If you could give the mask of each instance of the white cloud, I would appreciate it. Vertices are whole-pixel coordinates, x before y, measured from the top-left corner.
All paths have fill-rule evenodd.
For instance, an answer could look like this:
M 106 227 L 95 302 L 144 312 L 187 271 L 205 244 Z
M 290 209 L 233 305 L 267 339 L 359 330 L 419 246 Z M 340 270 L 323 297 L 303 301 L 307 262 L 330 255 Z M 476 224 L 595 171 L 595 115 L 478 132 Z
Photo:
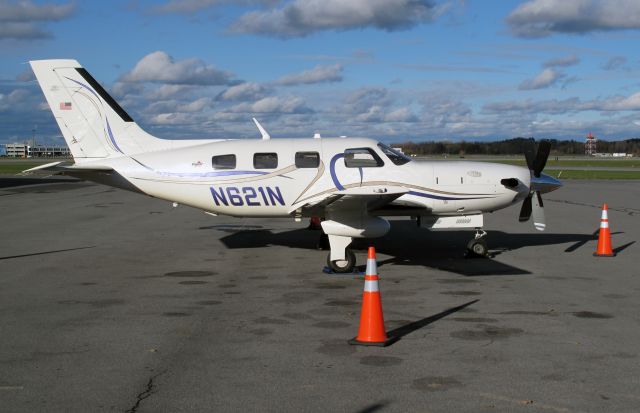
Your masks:
M 177 111 L 180 112 L 193 113 L 198 112 L 202 112 L 203 110 L 212 106 L 212 99 L 209 97 L 203 97 L 196 100 L 178 106 Z
M 190 125 L 198 124 L 203 118 L 195 116 L 189 113 L 160 113 L 149 118 L 149 123 L 154 125 L 165 126 L 177 126 L 182 127 Z
M 633 111 L 640 110 L 640 92 L 639 92 L 627 97 L 615 97 L 607 99 L 601 102 L 594 102 L 593 104 L 596 110 L 613 111 Z
M 181 101 L 177 100 L 167 100 L 154 102 L 147 106 L 144 111 L 148 114 L 157 114 L 180 113 L 199 113 L 212 107 L 213 99 L 210 97 L 202 97 L 197 99 Z
M 392 100 L 389 96 L 388 90 L 384 88 L 369 87 L 371 88 L 361 88 L 349 93 L 345 100 L 345 105 L 337 111 L 352 113 L 363 113 L 368 112 L 371 107 L 376 106 L 387 107 L 392 104 Z
M 604 63 L 602 67 L 605 70 L 616 70 L 620 68 L 626 64 L 627 63 L 627 59 L 623 56 L 614 56 Z
M 233 83 L 232 74 L 228 72 L 220 70 L 211 65 L 207 64 L 199 59 L 187 59 L 175 62 L 173 58 L 163 51 L 157 51 L 147 55 L 140 60 L 131 71 L 122 76 L 121 81 L 128 82 L 149 82 L 173 84 L 188 85 L 227 85 Z
M 293 37 L 302 37 L 321 30 L 346 30 L 371 27 L 388 31 L 407 29 L 422 23 L 433 21 L 447 7 L 443 6 L 436 6 L 432 1 L 421 0 L 293 0 L 279 8 L 262 11 L 255 11 L 244 14 L 231 27 L 232 32 L 260 34 L 284 38 Z
M 244 113 L 239 113 L 224 111 L 220 112 L 216 112 L 212 115 L 212 119 L 217 121 L 226 122 L 235 122 L 240 121 L 249 122 L 249 116 Z
M 7 96 L 6 97 L 6 101 L 10 104 L 20 104 L 24 102 L 31 97 L 31 95 L 29 91 L 25 89 L 15 89 Z
M 534 100 L 517 101 L 495 102 L 483 106 L 483 112 L 487 114 L 504 114 L 508 113 L 537 114 L 546 114 L 559 115 L 587 111 L 615 112 L 622 111 L 640 111 L 640 91 L 629 96 L 614 96 L 602 99 L 596 99 L 584 101 L 576 97 L 560 100 L 553 99 L 549 100 L 533 101 Z
M 550 67 L 566 67 L 576 65 L 581 61 L 576 55 L 568 55 L 568 56 L 551 59 L 545 62 L 543 66 L 547 68 Z
M 31 1 L 25 0 L 16 2 L 12 2 L 5 0 L 0 0 L 0 39 L 12 39 L 25 40 L 44 39 L 52 37 L 51 33 L 43 29 L 43 22 L 59 21 L 68 17 L 75 11 L 75 5 L 71 3 L 67 4 L 35 4 Z
M 276 4 L 279 0 L 171 0 L 158 6 L 153 7 L 151 11 L 158 13 L 176 13 L 191 14 L 206 9 L 226 4 L 245 4 L 249 5 L 254 4 Z
M 519 90 L 527 90 L 540 89 L 549 87 L 553 85 L 560 79 L 565 76 L 563 74 L 551 68 L 546 68 L 540 73 L 532 79 L 528 79 L 522 82 L 519 86 Z
M 580 105 L 580 100 L 576 97 L 563 100 L 552 99 L 552 100 L 535 101 L 528 99 L 524 101 L 512 101 L 496 102 L 485 104 L 482 109 L 484 114 L 505 114 L 511 112 L 516 112 L 526 114 L 535 114 L 539 113 L 556 114 L 562 114 L 573 111 Z
M 193 85 L 171 84 L 164 84 L 151 92 L 148 97 L 151 100 L 159 100 L 171 98 L 184 93 L 184 92 L 193 90 L 194 86 Z
M 262 99 L 267 91 L 265 87 L 257 83 L 247 82 L 232 86 L 222 92 L 218 96 L 218 100 L 233 101 L 242 100 L 240 101 L 257 100 Z
M 30 40 L 51 38 L 53 36 L 48 32 L 43 30 L 34 23 L 20 22 L 2 22 L 0 25 L 0 39 L 7 39 Z
M 327 83 L 330 82 L 339 82 L 343 80 L 342 73 L 344 67 L 340 64 L 336 64 L 334 65 L 318 65 L 311 69 L 299 73 L 287 75 L 275 81 L 274 84 L 286 86 L 290 86 L 304 84 Z
M 55 21 L 64 19 L 71 15 L 75 8 L 75 5 L 71 3 L 67 4 L 43 4 L 39 5 L 27 0 L 23 0 L 16 2 L 12 2 L 5 0 L 0 1 L 0 22 L 22 22 L 45 21 Z
M 279 97 L 274 96 L 270 97 L 266 97 L 253 103 L 241 103 L 230 108 L 229 112 L 261 113 L 286 113 L 290 114 L 301 113 L 309 113 L 313 111 L 306 106 L 305 102 L 300 97 Z
M 19 74 L 16 76 L 16 80 L 22 82 L 28 82 L 36 80 L 35 76 L 30 66 L 27 66 L 24 71 Z
M 514 34 L 521 37 L 543 37 L 558 33 L 586 33 L 594 31 L 605 31 L 629 29 L 640 29 L 640 2 L 636 0 L 529 0 L 512 11 L 505 20 Z
M 402 107 L 391 111 L 384 116 L 384 120 L 387 122 L 414 122 L 418 120 L 416 116 L 413 112 L 410 107 Z
M 356 116 L 355 120 L 362 122 L 417 122 L 417 117 L 409 107 L 402 107 L 389 111 L 386 107 L 375 105 L 370 107 L 367 111 Z
M 33 117 L 39 118 L 39 115 L 33 115 L 34 110 L 37 109 L 38 104 L 44 100 L 40 91 L 33 88 L 20 88 L 11 90 L 5 90 L 0 93 L 0 112 L 3 113 L 2 124 L 5 128 L 8 124 L 21 123 L 23 128 L 25 124 L 33 125 Z
M 385 113 L 385 108 L 378 105 L 374 105 L 369 107 L 366 111 L 357 115 L 354 119 L 360 122 L 378 122 L 382 121 Z
M 145 88 L 144 84 L 136 84 L 124 82 L 115 82 L 110 89 L 112 95 L 120 99 L 125 99 L 132 95 L 138 95 L 138 96 L 144 92 Z

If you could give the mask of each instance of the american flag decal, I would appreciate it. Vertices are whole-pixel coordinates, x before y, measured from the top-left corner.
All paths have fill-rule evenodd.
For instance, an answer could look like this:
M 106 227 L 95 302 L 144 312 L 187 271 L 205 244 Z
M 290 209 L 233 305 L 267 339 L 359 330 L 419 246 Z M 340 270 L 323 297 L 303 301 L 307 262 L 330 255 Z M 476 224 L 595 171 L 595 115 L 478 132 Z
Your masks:
M 59 107 L 61 111 L 62 110 L 71 110 L 72 108 L 72 103 L 70 102 L 61 102 Z

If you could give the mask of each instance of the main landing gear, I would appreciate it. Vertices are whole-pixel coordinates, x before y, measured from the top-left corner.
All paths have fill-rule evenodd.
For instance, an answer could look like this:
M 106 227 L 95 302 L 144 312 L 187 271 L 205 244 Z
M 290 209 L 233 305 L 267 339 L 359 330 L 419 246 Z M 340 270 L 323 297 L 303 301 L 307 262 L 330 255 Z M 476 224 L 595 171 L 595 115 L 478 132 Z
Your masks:
M 465 257 L 469 258 L 480 257 L 486 257 L 488 254 L 488 248 L 486 240 L 487 233 L 480 228 L 476 228 L 476 233 L 474 239 L 470 240 L 467 246 Z
M 356 264 L 356 259 L 355 255 L 351 249 L 345 247 L 345 259 L 331 260 L 331 253 L 328 254 L 327 259 L 327 265 L 332 272 L 336 273 L 352 273 Z M 310 225 L 310 229 L 320 229 L 321 233 L 316 248 L 319 250 L 330 250 L 330 245 L 329 236 L 323 231 L 321 227 L 313 228 Z
M 327 265 L 332 272 L 337 273 L 352 273 L 356 264 L 356 256 L 350 248 L 345 247 L 344 252 L 344 259 L 331 260 L 331 251 L 327 256 Z M 317 250 L 329 250 L 331 249 L 329 236 L 320 228 L 321 232 L 316 246 Z
M 353 272 L 356 264 L 356 259 L 355 255 L 351 249 L 345 249 L 345 260 L 331 260 L 331 254 L 329 253 L 327 257 L 327 265 L 333 272 L 338 273 L 349 273 Z
M 384 235 L 389 231 L 390 226 L 389 222 L 380 217 L 363 214 L 360 209 L 354 207 L 350 207 L 345 210 L 341 210 L 339 214 L 334 211 L 330 210 L 326 220 L 322 221 L 321 225 L 323 232 L 327 234 L 330 251 L 327 260 L 327 265 L 332 272 L 339 273 L 352 273 L 356 265 L 356 259 L 355 255 L 349 247 L 354 238 L 376 238 Z M 321 237 L 321 246 L 326 242 Z M 362 204 L 358 203 L 358 206 L 366 206 L 366 204 Z

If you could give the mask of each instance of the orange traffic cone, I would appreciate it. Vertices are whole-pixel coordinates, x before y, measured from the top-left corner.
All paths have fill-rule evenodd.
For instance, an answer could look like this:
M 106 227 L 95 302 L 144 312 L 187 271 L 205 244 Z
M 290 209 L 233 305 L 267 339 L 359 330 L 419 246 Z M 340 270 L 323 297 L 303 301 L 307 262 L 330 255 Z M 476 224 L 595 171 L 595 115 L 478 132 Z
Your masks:
M 353 345 L 380 346 L 384 347 L 396 341 L 398 338 L 388 338 L 385 331 L 381 299 L 378 283 L 377 266 L 374 247 L 369 247 L 365 278 L 362 307 L 359 330 L 357 337 L 348 342 Z
M 611 235 L 609 226 L 608 213 L 608 207 L 605 203 L 602 208 L 601 222 L 600 227 L 597 248 L 596 252 L 594 252 L 594 256 L 608 257 L 612 257 L 615 255 L 612 250 L 611 243 Z

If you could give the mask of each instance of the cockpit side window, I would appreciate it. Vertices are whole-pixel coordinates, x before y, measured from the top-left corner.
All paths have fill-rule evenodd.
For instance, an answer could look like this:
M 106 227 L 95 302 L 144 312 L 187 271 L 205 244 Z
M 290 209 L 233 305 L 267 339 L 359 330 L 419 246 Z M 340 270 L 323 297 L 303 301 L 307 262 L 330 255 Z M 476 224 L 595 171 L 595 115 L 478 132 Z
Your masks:
M 350 168 L 369 167 L 380 167 L 384 165 L 384 163 L 380 157 L 370 148 L 351 148 L 345 150 L 344 154 L 344 158 L 345 166 Z
M 295 157 L 295 164 L 297 168 L 316 168 L 319 166 L 320 158 L 318 152 L 296 152 Z
M 218 155 L 212 157 L 212 163 L 213 169 L 236 169 L 236 154 L 226 154 L 224 155 Z
M 411 161 L 411 158 L 410 158 L 401 152 L 386 145 L 381 143 L 377 143 L 379 148 L 395 165 L 403 165 Z
M 277 153 L 255 153 L 253 159 L 254 169 L 273 169 L 277 168 L 278 164 L 278 157 Z

